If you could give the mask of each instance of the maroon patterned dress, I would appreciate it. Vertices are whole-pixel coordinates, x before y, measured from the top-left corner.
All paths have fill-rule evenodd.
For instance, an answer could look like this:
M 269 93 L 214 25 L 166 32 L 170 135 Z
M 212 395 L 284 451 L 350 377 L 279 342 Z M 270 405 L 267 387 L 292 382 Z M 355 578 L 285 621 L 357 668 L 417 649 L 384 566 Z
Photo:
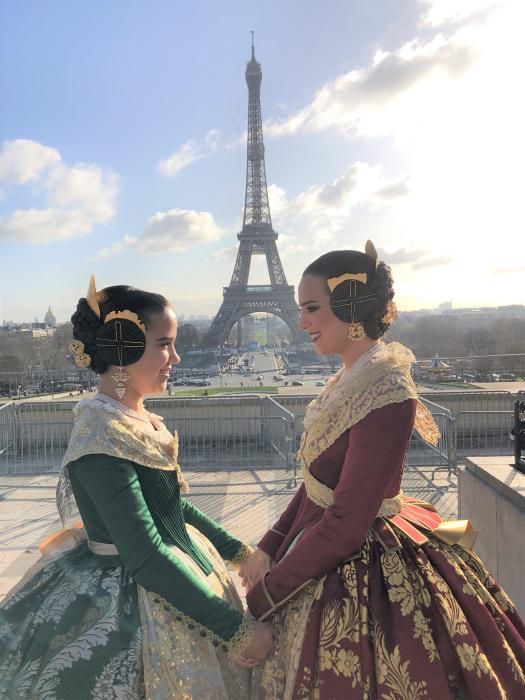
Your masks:
M 453 698 L 516 700 L 525 697 L 525 627 L 508 597 L 468 547 L 443 541 L 441 520 L 429 504 L 414 503 L 399 496 L 404 460 L 416 414 L 416 399 L 410 398 L 374 409 L 340 435 L 308 465 L 304 482 L 273 528 L 262 539 L 258 546 L 276 561 L 271 570 L 247 595 L 248 608 L 257 619 L 274 620 L 277 646 L 254 677 L 254 698 L 262 700 L 309 699 L 447 700 Z M 329 506 L 322 506 L 323 493 L 333 495 Z

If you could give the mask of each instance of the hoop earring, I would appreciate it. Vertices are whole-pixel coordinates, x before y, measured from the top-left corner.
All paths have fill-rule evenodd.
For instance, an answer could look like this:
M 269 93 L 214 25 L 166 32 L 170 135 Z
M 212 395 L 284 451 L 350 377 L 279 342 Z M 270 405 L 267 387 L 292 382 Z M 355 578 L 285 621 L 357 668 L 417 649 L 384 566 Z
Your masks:
M 349 324 L 347 336 L 350 341 L 357 341 L 361 340 L 365 337 L 365 333 L 364 328 L 362 324 L 358 322 L 354 322 Z

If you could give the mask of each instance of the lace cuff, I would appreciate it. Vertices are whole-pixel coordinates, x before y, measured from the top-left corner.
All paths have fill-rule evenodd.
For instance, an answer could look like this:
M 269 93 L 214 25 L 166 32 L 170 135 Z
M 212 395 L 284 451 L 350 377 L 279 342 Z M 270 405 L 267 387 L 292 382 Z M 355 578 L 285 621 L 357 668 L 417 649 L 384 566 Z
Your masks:
M 249 545 L 242 543 L 235 555 L 227 560 L 237 568 L 253 553 L 254 549 Z
M 242 656 L 245 650 L 252 641 L 253 640 L 254 626 L 254 621 L 244 618 L 241 623 L 240 627 L 230 640 L 226 644 L 228 655 L 231 658 Z

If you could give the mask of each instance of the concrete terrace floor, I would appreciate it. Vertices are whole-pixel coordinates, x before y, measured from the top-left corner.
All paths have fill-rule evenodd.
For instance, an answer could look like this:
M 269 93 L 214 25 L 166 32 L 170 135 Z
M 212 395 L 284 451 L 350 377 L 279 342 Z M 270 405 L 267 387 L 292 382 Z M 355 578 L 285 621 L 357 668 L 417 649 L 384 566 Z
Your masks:
M 185 475 L 191 486 L 190 498 L 194 504 L 246 542 L 255 544 L 265 531 L 272 526 L 295 492 L 295 488 L 290 481 L 291 473 L 281 470 L 257 470 L 196 472 L 186 471 Z M 0 475 L 0 600 L 39 557 L 38 545 L 47 534 L 59 530 L 61 526 L 55 504 L 55 490 L 58 475 Z M 448 477 L 447 470 L 436 471 L 433 481 L 431 467 L 408 467 L 405 472 L 402 490 L 408 495 L 432 502 L 445 519 L 457 519 L 458 500 L 456 475 Z

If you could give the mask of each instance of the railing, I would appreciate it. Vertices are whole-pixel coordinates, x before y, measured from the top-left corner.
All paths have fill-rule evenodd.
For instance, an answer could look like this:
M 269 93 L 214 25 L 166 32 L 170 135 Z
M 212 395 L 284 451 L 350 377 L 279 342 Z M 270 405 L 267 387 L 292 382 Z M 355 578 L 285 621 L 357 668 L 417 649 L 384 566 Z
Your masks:
M 431 413 L 439 429 L 440 437 L 437 445 L 431 445 L 424 441 L 415 430 L 412 435 L 406 460 L 408 465 L 423 467 L 427 466 L 432 467 L 432 479 L 438 470 L 447 470 L 449 477 L 455 468 L 454 435 L 454 420 L 451 411 L 425 398 L 421 398 L 422 402 Z
M 15 454 L 16 446 L 16 409 L 14 401 L 0 406 L 0 463 L 7 462 Z
M 279 395 L 278 400 L 257 393 L 221 396 L 153 399 L 146 402 L 148 409 L 163 416 L 169 430 L 178 430 L 180 442 L 179 460 L 183 468 L 208 471 L 267 468 L 294 471 L 286 477 L 295 479 L 295 455 L 307 405 L 313 397 L 308 395 Z M 407 465 L 427 468 L 431 471 L 446 470 L 450 476 L 463 456 L 485 454 L 512 454 L 510 438 L 512 395 L 501 392 L 473 393 L 469 411 L 468 392 L 446 395 L 442 405 L 421 397 L 435 418 L 442 436 L 437 446 L 430 446 L 414 434 L 411 440 L 407 457 Z M 0 407 L 0 474 L 57 472 L 72 429 L 74 400 L 53 402 L 11 402 Z
M 287 469 L 291 466 L 290 458 L 294 421 L 294 416 L 269 396 L 254 394 L 241 394 L 224 396 L 158 399 L 145 401 L 147 409 L 162 415 L 169 430 L 177 430 L 179 435 L 179 461 L 186 468 L 212 471 L 216 470 L 266 467 Z
M 455 418 L 455 426 L 454 442 L 457 460 L 469 455 L 475 456 L 486 455 L 512 455 L 514 449 L 509 437 L 513 421 L 513 410 L 501 411 L 493 410 L 489 411 L 460 411 Z

